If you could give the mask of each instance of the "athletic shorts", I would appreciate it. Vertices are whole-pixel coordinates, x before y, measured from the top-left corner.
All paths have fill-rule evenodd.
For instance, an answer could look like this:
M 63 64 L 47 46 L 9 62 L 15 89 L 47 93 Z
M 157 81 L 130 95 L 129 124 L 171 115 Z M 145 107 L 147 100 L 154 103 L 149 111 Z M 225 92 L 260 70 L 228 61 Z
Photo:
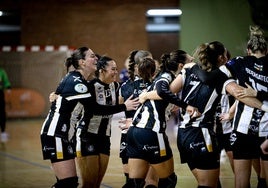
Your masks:
M 206 128 L 194 127 L 190 127 L 192 126 L 185 128 L 179 128 L 178 130 L 177 141 L 177 145 L 180 153 L 181 163 L 187 163 L 190 169 L 192 170 L 196 168 L 199 169 L 207 170 L 212 169 L 216 169 L 220 167 L 220 152 L 215 132 L 212 130 Z
M 121 135 L 120 146 L 120 150 L 119 157 L 121 158 L 122 162 L 122 164 L 126 164 L 128 163 L 127 148 L 126 150 L 127 144 L 127 134 L 122 133 Z
M 45 134 L 42 134 L 41 137 L 41 141 L 43 157 L 44 160 L 49 159 L 52 161 L 50 162 L 57 162 L 72 159 L 76 158 L 75 157 L 74 143 L 73 143 L 66 138 L 62 138 L 54 136 L 49 136 Z
M 87 132 L 84 136 L 83 134 L 83 139 L 81 139 L 78 132 L 76 139 L 76 156 L 79 157 L 84 156 L 97 155 L 101 154 L 110 155 L 110 148 L 111 144 L 110 141 L 110 137 L 105 135 L 105 136 L 97 134 Z
M 167 135 L 164 133 L 158 133 L 151 130 L 152 129 L 140 128 L 136 127 L 132 126 L 133 127 L 130 127 L 127 133 L 127 156 L 130 158 L 136 158 L 145 160 L 151 164 L 157 164 L 168 160 L 173 156 L 172 151 L 170 147 Z
M 230 137 L 231 133 L 228 133 L 224 134 L 216 134 L 217 136 L 219 146 L 220 150 L 220 151 L 224 149 L 226 152 L 231 151 L 232 151 L 232 148 L 230 142 Z
M 231 143 L 233 150 L 233 158 L 236 159 L 257 159 L 262 158 L 262 159 L 267 161 L 268 159 L 268 155 L 264 155 L 261 150 L 260 146 L 265 139 L 265 137 L 259 137 L 255 135 L 250 135 L 244 134 L 236 131 L 233 131 L 232 135 L 231 133 Z

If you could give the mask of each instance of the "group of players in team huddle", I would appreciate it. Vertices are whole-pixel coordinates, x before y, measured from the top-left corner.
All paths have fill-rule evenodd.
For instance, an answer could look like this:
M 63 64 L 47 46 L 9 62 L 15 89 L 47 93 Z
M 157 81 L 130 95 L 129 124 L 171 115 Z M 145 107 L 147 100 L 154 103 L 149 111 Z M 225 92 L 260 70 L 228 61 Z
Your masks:
M 262 31 L 258 26 L 250 27 L 250 38 L 247 44 L 247 56 L 230 58 L 230 53 L 221 42 L 215 41 L 198 46 L 193 56 L 182 50 L 175 50 L 167 54 L 163 54 L 159 60 L 154 60 L 150 52 L 143 50 L 135 50 L 130 53 L 126 61 L 129 79 L 122 83 L 116 82 L 118 74 L 116 62 L 110 57 L 97 55 L 89 47 L 82 47 L 75 50 L 65 63 L 68 72 L 55 91 L 50 95 L 51 109 L 41 129 L 41 138 L 43 158 L 51 160 L 51 165 L 56 177 L 57 181 L 52 187 L 59 188 L 78 188 L 78 168 L 83 188 L 99 188 L 107 168 L 110 154 L 110 145 L 112 114 L 124 111 L 126 117 L 118 122 L 122 132 L 120 150 L 120 155 L 126 180 L 122 188 L 175 188 L 177 183 L 177 177 L 174 167 L 173 154 L 165 131 L 170 113 L 176 111 L 179 119 L 178 123 L 177 144 L 180 155 L 181 163 L 187 163 L 197 182 L 197 188 L 216 188 L 221 187 L 219 176 L 220 170 L 220 158 L 221 150 L 225 149 L 230 161 L 234 175 L 236 188 L 250 188 L 250 181 L 252 164 L 258 175 L 258 188 L 267 187 L 268 183 L 268 60 L 267 43 L 264 38 Z

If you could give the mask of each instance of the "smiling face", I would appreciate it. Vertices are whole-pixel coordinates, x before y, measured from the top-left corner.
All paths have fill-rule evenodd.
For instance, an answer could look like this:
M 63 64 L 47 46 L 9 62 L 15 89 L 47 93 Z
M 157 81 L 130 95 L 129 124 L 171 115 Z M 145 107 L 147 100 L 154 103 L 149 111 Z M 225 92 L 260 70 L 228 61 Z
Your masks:
M 99 78 L 102 82 L 109 84 L 115 81 L 116 81 L 117 76 L 118 72 L 116 62 L 113 60 L 109 61 L 108 61 L 106 65 L 103 69 L 100 69 L 100 73 Z
M 95 54 L 91 49 L 89 49 L 86 54 L 84 62 L 84 66 L 85 70 L 86 71 L 90 74 L 94 74 L 97 69 L 96 64 L 97 66 L 97 61 L 98 59 Z

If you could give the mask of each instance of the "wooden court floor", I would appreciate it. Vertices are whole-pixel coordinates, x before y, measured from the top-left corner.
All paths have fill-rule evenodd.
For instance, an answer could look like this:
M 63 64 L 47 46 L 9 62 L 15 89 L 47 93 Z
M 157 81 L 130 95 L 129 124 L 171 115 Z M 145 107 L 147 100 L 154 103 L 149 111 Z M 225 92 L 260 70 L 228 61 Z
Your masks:
M 0 145 L 0 188 L 50 188 L 53 183 L 54 185 L 55 178 L 50 166 L 50 162 L 42 160 L 40 142 L 39 138 L 41 125 L 42 127 L 43 118 L 41 119 L 16 119 L 8 120 L 7 125 L 7 131 L 10 136 L 8 142 Z M 119 147 L 120 132 L 117 121 L 123 116 L 122 112 L 113 116 L 113 126 L 111 140 L 112 144 L 111 149 L 111 153 L 109 165 L 105 176 L 103 180 L 101 188 L 121 188 L 124 183 L 124 177 L 122 171 L 121 161 L 118 155 Z M 176 134 L 176 127 L 171 119 L 167 132 L 173 149 L 175 165 L 175 169 L 178 179 L 177 188 L 189 188 L 196 187 L 196 181 L 186 165 L 180 163 L 179 154 L 177 149 L 175 140 Z M 221 166 L 221 182 L 223 188 L 230 188 L 234 187 L 234 180 L 232 172 L 227 159 L 225 155 L 222 155 Z M 257 179 L 255 172 L 253 170 L 251 181 L 252 188 L 256 187 Z

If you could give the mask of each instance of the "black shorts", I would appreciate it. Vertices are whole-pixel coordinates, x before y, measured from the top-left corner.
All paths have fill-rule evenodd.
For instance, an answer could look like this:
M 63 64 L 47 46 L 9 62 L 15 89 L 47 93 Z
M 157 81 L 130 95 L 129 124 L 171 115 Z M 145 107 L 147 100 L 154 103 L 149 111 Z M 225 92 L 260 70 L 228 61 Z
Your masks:
M 49 136 L 45 134 L 43 134 L 39 137 L 41 137 L 41 141 L 43 157 L 44 160 L 49 159 L 53 162 L 56 162 L 65 160 L 74 159 L 75 157 L 74 143 L 70 141 L 66 138 L 62 138 L 54 136 Z
M 231 133 L 226 133 L 228 134 L 216 134 L 217 136 L 219 146 L 220 150 L 223 150 L 223 148 L 226 152 L 231 151 L 232 151 L 232 148 L 230 142 L 230 137 Z
M 206 170 L 211 169 L 215 169 L 219 168 L 220 164 L 220 151 L 218 145 L 217 139 L 214 131 L 209 129 L 197 127 L 189 127 L 185 128 L 178 128 L 177 144 L 180 154 L 181 159 L 181 163 L 187 163 L 190 169 L 192 170 L 196 168 L 198 169 L 202 169 Z M 206 134 L 207 139 L 204 139 L 204 134 Z M 205 133 L 202 132 L 204 131 Z
M 127 135 L 126 133 L 122 133 L 121 135 L 120 146 L 120 150 L 119 157 L 121 158 L 122 162 L 122 164 L 126 164 L 128 163 L 127 148 L 126 150 L 127 144 Z
M 172 151 L 170 147 L 167 135 L 164 133 L 158 133 L 151 130 L 152 129 L 140 128 L 136 127 L 132 126 L 133 127 L 130 127 L 127 133 L 127 156 L 130 158 L 135 158 L 142 159 L 147 161 L 151 164 L 157 164 L 168 160 L 173 156 Z
M 110 137 L 105 135 L 101 135 L 87 132 L 83 137 L 81 140 L 81 136 L 80 138 L 79 134 L 77 134 L 76 139 L 76 153 L 77 157 L 93 155 L 97 155 L 101 154 L 110 155 L 110 148 L 111 144 L 110 141 Z
M 267 161 L 268 159 L 268 155 L 264 155 L 261 150 L 260 146 L 265 139 L 265 137 L 259 137 L 255 135 L 249 135 L 234 131 L 233 132 L 231 135 L 231 143 L 233 150 L 233 158 L 236 159 L 257 159 L 262 158 L 262 159 Z

